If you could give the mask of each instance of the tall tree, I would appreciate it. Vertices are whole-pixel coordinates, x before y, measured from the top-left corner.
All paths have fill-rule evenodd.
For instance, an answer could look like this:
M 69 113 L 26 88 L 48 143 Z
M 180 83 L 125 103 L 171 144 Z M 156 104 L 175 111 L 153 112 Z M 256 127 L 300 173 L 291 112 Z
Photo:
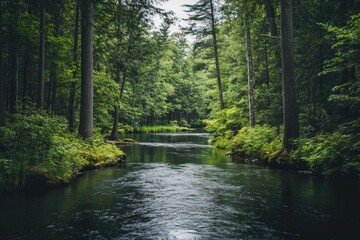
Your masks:
M 10 93 L 9 91 L 10 96 L 9 100 L 10 106 L 10 112 L 15 114 L 17 106 L 18 83 L 18 35 L 17 37 L 18 31 L 18 18 L 19 14 L 18 3 L 17 1 L 14 1 L 11 6 L 13 8 L 11 9 L 12 17 L 9 23 L 9 44 L 10 70 L 9 79 L 10 89 Z
M 2 0 L 0 3 L 0 126 L 4 126 L 5 124 L 5 110 L 4 99 L 5 91 L 4 87 L 5 85 L 3 81 L 4 81 L 3 74 L 3 64 L 2 66 L 3 60 L 2 62 L 3 54 L 3 41 L 4 43 L 3 36 L 3 27 L 2 29 L 3 23 L 3 10 L 4 8 Z
M 51 99 L 50 103 L 48 107 L 52 112 L 55 112 L 57 108 L 57 97 L 58 75 L 58 61 L 56 57 L 59 55 L 59 50 L 58 43 L 59 39 L 61 36 L 61 30 L 60 28 L 62 20 L 62 16 L 63 2 L 58 0 L 53 2 L 54 14 L 53 13 L 54 35 L 55 39 L 57 40 L 56 45 L 53 51 L 53 58 L 51 62 L 50 72 L 51 90 Z
M 120 46 L 122 42 L 121 25 L 121 15 L 122 7 L 121 0 L 119 0 L 116 7 L 116 11 L 115 16 L 116 14 L 115 25 L 116 37 L 117 43 L 115 48 L 116 48 L 117 55 L 119 55 L 121 51 L 120 50 Z M 116 60 L 115 61 L 115 81 L 120 87 L 120 94 L 119 101 L 121 101 L 125 85 L 125 76 L 121 84 L 121 57 L 118 56 Z M 115 103 L 114 115 L 112 132 L 111 133 L 110 139 L 115 140 L 118 138 L 118 129 L 119 115 L 119 111 L 120 107 L 118 103 Z
M 249 117 L 250 127 L 254 127 L 255 125 L 255 113 L 254 96 L 253 67 L 253 61 L 251 45 L 251 34 L 248 9 L 245 14 L 245 27 L 246 43 L 247 61 L 247 65 L 248 85 L 248 99 L 249 113 Z
M 81 3 L 81 83 L 80 116 L 79 135 L 84 138 L 88 138 L 92 136 L 93 132 L 93 0 L 82 0 Z
M 39 28 L 40 36 L 39 43 L 40 41 L 39 50 L 39 74 L 38 93 L 38 106 L 41 110 L 44 106 L 44 95 L 45 75 L 45 0 L 41 0 L 40 7 L 40 23 Z
M 292 0 L 280 0 L 281 16 L 281 25 L 280 29 L 281 35 L 281 45 L 282 67 L 282 84 L 283 106 L 283 121 L 284 127 L 283 142 L 283 146 L 285 149 L 289 149 L 292 147 L 291 140 L 297 138 L 299 135 L 299 130 L 298 109 L 297 102 L 295 81 L 294 76 L 294 66 L 293 43 L 293 30 L 292 7 Z
M 79 0 L 75 0 L 75 22 L 74 26 L 73 43 L 73 62 L 74 68 L 73 73 L 73 77 L 70 88 L 68 106 L 68 114 L 69 128 L 71 132 L 75 131 L 75 101 L 76 87 L 76 83 L 78 67 L 78 45 L 79 15 Z
M 182 5 L 188 8 L 184 11 L 191 14 L 187 20 L 190 22 L 190 26 L 185 29 L 187 33 L 192 34 L 196 36 L 200 39 L 206 39 L 206 37 L 211 36 L 212 40 L 212 44 L 216 68 L 216 72 L 218 89 L 219 93 L 220 109 L 224 109 L 223 91 L 222 87 L 220 67 L 218 49 L 217 32 L 216 23 L 216 19 L 214 7 L 213 0 L 198 0 L 195 4 L 191 5 Z

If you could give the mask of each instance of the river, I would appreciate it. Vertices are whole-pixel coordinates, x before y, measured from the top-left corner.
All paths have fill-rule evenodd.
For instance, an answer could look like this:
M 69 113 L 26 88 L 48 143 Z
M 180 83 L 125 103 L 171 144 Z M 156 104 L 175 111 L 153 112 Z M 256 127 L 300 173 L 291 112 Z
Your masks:
M 66 187 L 41 193 L 8 195 L 0 198 L 0 239 L 194 239 L 360 239 L 360 190 L 358 184 L 346 184 L 286 171 L 272 170 L 258 166 L 235 164 L 220 151 L 207 144 L 209 135 L 205 133 L 166 133 L 162 134 L 136 134 L 131 137 L 139 141 L 138 145 L 127 146 L 123 148 L 128 157 L 126 166 L 92 171 L 80 177 L 72 184 Z

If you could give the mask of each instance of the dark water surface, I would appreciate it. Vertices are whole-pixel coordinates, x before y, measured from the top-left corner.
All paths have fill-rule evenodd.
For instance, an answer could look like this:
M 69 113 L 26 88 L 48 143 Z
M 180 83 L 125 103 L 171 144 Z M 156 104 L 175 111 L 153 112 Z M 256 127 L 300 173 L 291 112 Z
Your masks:
M 221 152 L 207 144 L 208 134 L 144 134 L 132 136 L 141 144 L 124 148 L 128 156 L 128 164 L 122 168 L 111 168 L 91 172 L 81 177 L 73 184 L 67 187 L 39 194 L 22 194 L 0 197 L 0 239 L 184 239 L 360 239 L 360 190 L 358 184 L 332 183 L 326 180 L 303 175 L 292 172 L 270 170 L 261 167 L 235 164 Z

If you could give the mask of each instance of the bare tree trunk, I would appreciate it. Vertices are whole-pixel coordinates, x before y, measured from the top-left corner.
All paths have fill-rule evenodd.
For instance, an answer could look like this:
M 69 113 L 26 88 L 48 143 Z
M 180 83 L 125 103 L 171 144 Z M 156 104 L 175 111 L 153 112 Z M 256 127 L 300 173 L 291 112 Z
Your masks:
M 221 110 L 224 109 L 224 105 L 223 94 L 221 79 L 220 70 L 219 59 L 218 52 L 218 48 L 216 34 L 215 22 L 214 13 L 213 0 L 210 0 L 211 14 L 212 33 L 213 41 L 214 53 L 216 65 L 217 81 L 219 93 L 220 107 Z
M 253 62 L 251 44 L 251 34 L 249 20 L 248 14 L 246 12 L 245 21 L 246 42 L 247 60 L 247 65 L 248 85 L 248 99 L 249 113 L 249 117 L 250 127 L 255 127 L 255 114 L 254 97 L 254 93 L 253 72 Z
M 9 95 L 10 93 L 9 99 L 10 113 L 15 113 L 17 108 L 17 104 L 18 84 L 18 45 L 17 38 L 18 12 L 16 4 L 13 7 L 12 11 L 13 15 L 9 25 L 10 29 L 9 30 L 9 56 L 10 60 L 9 83 L 10 84 L 9 89 Z
M 0 126 L 4 126 L 5 124 L 5 103 L 4 105 L 5 87 L 3 73 L 3 68 L 2 63 L 3 63 L 2 59 L 3 55 L 3 34 L 2 27 L 0 27 Z M 0 3 L 0 26 L 4 25 L 3 24 L 3 18 L 2 9 L 4 9 L 1 2 Z
M 292 7 L 292 0 L 280 0 L 281 10 L 281 44 L 282 66 L 282 84 L 283 106 L 283 121 L 284 125 L 283 146 L 285 149 L 289 149 L 292 147 L 291 140 L 297 138 L 299 134 L 298 108 L 297 104 L 296 89 L 294 76 L 293 35 Z
M 73 63 L 75 67 L 74 71 L 73 72 L 73 80 L 71 83 L 69 96 L 68 111 L 68 115 L 69 127 L 70 131 L 74 132 L 75 130 L 75 103 L 76 83 L 78 65 L 77 60 L 78 62 L 78 39 L 79 19 L 79 0 L 75 0 L 75 12 L 76 10 L 75 17 L 75 24 L 74 37 L 73 42 L 74 40 L 73 53 Z
M 81 69 L 81 85 L 80 116 L 79 135 L 85 139 L 91 137 L 93 133 L 93 0 L 82 0 L 81 3 Z
M 121 24 L 121 0 L 118 0 L 117 10 L 116 17 L 116 33 L 118 42 L 117 51 L 120 52 L 120 46 L 122 39 L 120 24 Z M 114 117 L 113 126 L 111 134 L 110 139 L 115 140 L 117 140 L 118 136 L 119 111 L 120 106 L 117 102 L 114 111 Z M 120 83 L 121 81 L 120 63 L 121 63 L 119 58 L 117 59 L 116 60 L 116 67 L 115 65 L 116 71 L 116 76 L 115 81 L 118 85 L 122 85 L 120 91 L 120 96 L 119 100 L 121 101 L 122 94 L 123 90 L 123 87 L 125 83 L 125 76 L 122 82 L 122 84 Z
M 278 34 L 278 32 L 276 22 L 276 18 L 274 8 L 272 3 L 271 0 L 264 0 L 266 14 L 266 18 L 269 26 L 270 33 L 274 40 L 277 41 Z M 281 64 L 281 57 L 280 48 L 278 42 L 276 42 L 276 43 L 274 51 L 275 62 L 277 69 L 276 67 L 277 72 L 277 76 L 280 82 L 281 76 L 281 70 L 280 72 Z
M 29 61 L 29 57 L 27 56 L 25 56 L 24 64 L 23 69 L 23 79 L 22 86 L 23 84 L 22 89 L 22 102 L 25 103 L 25 100 L 27 96 L 28 79 L 28 71 Z
M 39 59 L 39 76 L 38 97 L 38 106 L 41 110 L 44 106 L 44 92 L 45 78 L 44 74 L 45 68 L 45 4 L 44 0 L 41 1 L 40 12 L 40 38 Z
M 52 90 L 51 99 L 51 111 L 55 113 L 57 109 L 57 66 L 56 57 L 58 54 L 58 48 L 56 47 L 55 53 L 55 57 L 52 62 L 51 73 L 50 75 L 52 75 L 52 87 L 51 92 Z M 61 16 L 61 7 L 63 7 L 59 4 L 57 4 L 56 7 L 55 14 L 54 19 L 55 17 L 54 26 L 55 24 L 54 34 L 55 38 L 59 38 L 60 34 Z
M 269 31 L 270 29 L 271 36 L 278 36 L 278 32 L 277 30 L 275 16 L 275 12 L 273 6 L 271 2 L 271 0 L 264 0 L 266 14 L 266 18 L 269 25 Z
M 11 51 L 10 58 L 11 56 L 10 76 L 10 113 L 15 113 L 17 108 L 17 104 L 18 84 L 18 54 L 17 47 L 15 46 L 11 46 Z M 13 45 L 16 45 L 16 43 L 13 43 Z

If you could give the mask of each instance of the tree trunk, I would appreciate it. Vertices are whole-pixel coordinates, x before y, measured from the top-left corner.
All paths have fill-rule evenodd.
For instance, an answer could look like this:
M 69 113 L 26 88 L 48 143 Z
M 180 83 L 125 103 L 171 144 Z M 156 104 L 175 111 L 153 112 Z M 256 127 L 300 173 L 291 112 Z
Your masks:
M 5 104 L 4 106 L 5 87 L 3 73 L 3 65 L 2 67 L 3 60 L 2 62 L 3 54 L 3 34 L 2 27 L 0 27 L 0 126 L 4 126 L 5 124 Z M 4 9 L 1 3 L 0 4 L 0 26 L 3 26 L 3 17 L 2 10 Z
M 120 107 L 121 106 L 117 105 L 115 106 L 114 115 L 114 119 L 113 126 L 111 134 L 110 139 L 115 140 L 117 140 L 118 128 L 119 117 Z M 126 82 L 125 75 L 124 76 L 122 82 L 121 80 L 120 95 L 119 99 L 121 102 L 123 94 L 125 86 L 125 80 Z M 119 70 L 117 80 L 116 82 L 120 85 L 120 72 Z
M 40 12 L 40 30 L 39 28 L 40 33 L 40 37 L 39 60 L 39 75 L 38 96 L 38 107 L 43 110 L 44 104 L 44 88 L 45 78 L 44 74 L 45 68 L 45 4 L 44 0 L 41 1 Z
M 27 96 L 28 79 L 28 71 L 29 61 L 29 57 L 27 56 L 25 56 L 24 64 L 23 69 L 23 74 L 22 91 L 22 101 L 24 105 L 25 101 L 25 100 Z
M 80 111 L 80 118 L 79 135 L 85 139 L 91 137 L 93 133 L 93 0 L 82 0 L 81 3 L 81 88 Z
M 76 83 L 78 65 L 77 60 L 78 62 L 78 39 L 79 19 L 79 1 L 77 0 L 75 2 L 75 12 L 76 10 L 75 17 L 75 22 L 74 37 L 73 42 L 74 40 L 73 53 L 73 63 L 75 67 L 73 73 L 73 80 L 71 83 L 69 97 L 68 110 L 68 114 L 69 128 L 71 132 L 75 132 L 75 103 Z
M 246 14 L 245 19 L 246 44 L 247 58 L 247 65 L 248 85 L 248 98 L 249 114 L 249 118 L 250 126 L 251 128 L 255 127 L 255 114 L 254 97 L 254 93 L 253 72 L 253 62 L 251 44 L 251 34 L 249 20 L 248 14 Z
M 10 113 L 16 113 L 17 105 L 18 84 L 18 51 L 16 45 L 16 43 L 12 43 L 10 57 L 11 57 L 10 76 Z
M 12 11 L 13 15 L 9 25 L 9 56 L 10 60 L 9 83 L 9 99 L 10 113 L 15 113 L 16 111 L 17 105 L 18 83 L 18 51 L 17 40 L 18 10 L 16 5 L 14 5 Z
M 276 37 L 273 39 L 277 42 L 276 43 L 274 51 L 275 62 L 276 66 L 278 81 L 280 81 L 281 77 L 281 70 L 280 72 L 281 64 L 281 56 L 280 49 L 279 45 L 277 41 L 278 33 L 276 22 L 276 18 L 274 8 L 272 4 L 271 0 L 264 0 L 265 7 L 266 17 L 269 27 L 270 33 L 272 37 Z
M 216 67 L 217 81 L 219 93 L 220 107 L 221 110 L 225 109 L 224 108 L 223 92 L 222 87 L 220 71 L 219 59 L 218 52 L 218 48 L 216 34 L 215 22 L 214 13 L 213 0 L 210 0 L 211 14 L 212 35 L 213 39 L 214 55 L 215 57 Z
M 266 18 L 269 25 L 269 31 L 270 29 L 271 36 L 278 36 L 278 32 L 277 30 L 275 16 L 275 12 L 273 6 L 271 2 L 271 0 L 264 0 L 266 14 Z
M 55 52 L 54 57 L 52 61 L 51 71 L 50 75 L 53 75 L 52 82 L 51 107 L 51 111 L 56 114 L 57 108 L 57 79 L 58 77 L 57 72 L 58 70 L 56 58 L 58 54 L 59 49 L 58 46 L 55 46 Z M 62 6 L 59 1 L 58 1 L 54 4 L 56 4 L 56 8 L 54 16 L 54 26 L 55 24 L 54 31 L 54 36 L 57 40 L 60 36 L 61 15 L 61 12 Z
M 117 140 L 118 136 L 118 130 L 119 114 L 120 106 L 116 103 L 115 109 L 114 112 L 114 119 L 113 126 L 111 134 L 110 139 L 115 140 Z M 117 51 L 120 52 L 119 46 L 120 46 L 122 39 L 120 26 L 121 22 L 121 0 L 118 1 L 118 6 L 116 20 L 116 32 L 118 43 L 119 43 Z M 120 73 L 121 75 L 120 68 L 120 59 L 117 59 L 116 64 L 116 76 L 115 80 L 118 84 L 120 87 L 120 95 L 119 99 L 121 102 L 125 84 L 125 74 L 122 83 L 121 82 L 121 78 Z M 127 49 L 130 50 L 130 49 L 131 48 Z
M 297 107 L 296 89 L 294 76 L 293 45 L 293 33 L 292 10 L 292 0 L 280 0 L 281 10 L 281 44 L 282 66 L 282 84 L 283 106 L 283 122 L 284 126 L 283 145 L 284 148 L 289 149 L 292 147 L 291 140 L 297 138 L 299 135 L 298 106 Z

